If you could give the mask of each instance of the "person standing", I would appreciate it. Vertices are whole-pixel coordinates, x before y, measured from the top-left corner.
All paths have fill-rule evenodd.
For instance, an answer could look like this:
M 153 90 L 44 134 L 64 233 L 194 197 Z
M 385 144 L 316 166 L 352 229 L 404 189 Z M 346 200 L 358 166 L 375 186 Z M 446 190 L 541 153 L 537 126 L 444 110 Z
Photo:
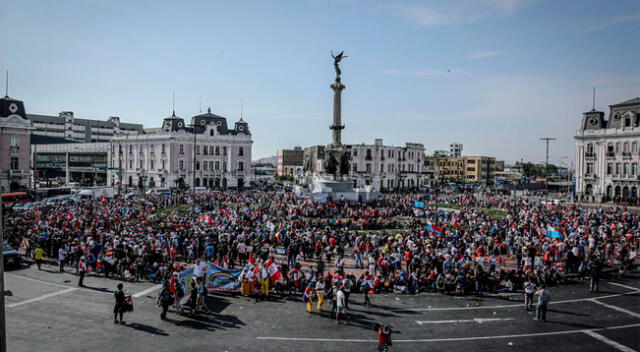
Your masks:
M 41 270 L 41 265 L 43 260 L 44 250 L 40 247 L 43 247 L 38 243 L 37 247 L 34 251 L 34 257 L 38 270 Z
M 113 313 L 114 311 L 114 323 L 117 324 L 118 322 L 118 315 L 120 324 L 124 324 L 123 317 L 125 306 L 125 298 L 126 300 L 125 294 L 123 290 L 123 285 L 124 284 L 120 283 L 117 285 L 117 289 L 114 293 L 115 303 Z
M 597 259 L 595 259 L 592 264 L 590 270 L 590 275 L 589 288 L 591 293 L 596 293 L 598 290 L 599 286 L 599 282 L 601 274 L 602 266 L 601 262 Z
M 207 290 L 204 280 L 198 279 L 198 287 L 197 291 L 198 295 L 196 305 L 196 313 L 199 313 L 201 308 L 203 308 L 205 315 L 209 311 L 208 307 L 206 303 L 206 298 L 208 293 Z
M 336 304 L 337 308 L 336 317 L 336 324 L 339 324 L 341 314 L 342 315 L 344 315 L 346 325 L 347 324 L 349 323 L 348 313 L 347 313 L 345 297 L 345 292 L 344 294 L 345 287 L 343 284 L 338 290 L 336 294 Z
M 533 297 L 536 290 L 536 286 L 531 277 L 530 276 L 524 286 L 525 300 L 524 298 L 525 311 L 528 311 L 531 307 L 532 309 L 533 301 Z
M 306 309 L 307 313 L 312 313 L 313 309 L 313 302 L 314 288 L 314 284 L 313 282 L 309 282 L 303 294 L 304 294 L 303 298 L 306 302 Z
M 269 295 L 269 290 L 270 278 L 269 273 L 266 267 L 262 264 L 260 264 L 261 270 L 260 269 L 261 290 L 261 295 L 265 300 Z
M 59 267 L 59 271 L 62 272 L 64 271 L 64 267 L 67 255 L 67 251 L 66 251 L 64 246 L 58 250 Z
M 325 286 L 323 282 L 321 276 L 317 281 L 316 285 L 315 286 L 315 290 L 318 300 L 317 307 L 317 309 L 320 313 L 322 310 L 322 306 L 324 305 L 325 295 Z
M 84 287 L 83 281 L 84 279 L 87 267 L 86 261 L 84 256 L 82 256 L 78 264 L 78 273 L 79 277 L 78 286 L 80 287 Z
M 536 295 L 538 295 L 538 302 L 536 308 L 536 316 L 533 320 L 545 322 L 546 318 L 547 306 L 551 299 L 551 294 L 543 283 L 540 288 L 536 291 Z

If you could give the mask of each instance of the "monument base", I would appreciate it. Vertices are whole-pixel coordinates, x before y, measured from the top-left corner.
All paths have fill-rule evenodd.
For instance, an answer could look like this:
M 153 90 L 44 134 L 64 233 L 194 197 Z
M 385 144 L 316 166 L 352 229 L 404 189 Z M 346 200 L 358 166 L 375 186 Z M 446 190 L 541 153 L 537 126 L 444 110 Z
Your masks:
M 309 189 L 312 197 L 317 200 L 322 200 L 329 199 L 335 202 L 341 202 L 345 201 L 350 202 L 360 202 L 364 203 L 377 200 L 379 196 L 379 192 L 375 191 L 372 187 L 354 188 L 352 180 L 343 180 L 335 179 L 331 176 L 325 175 L 320 176 L 316 175 L 309 186 Z

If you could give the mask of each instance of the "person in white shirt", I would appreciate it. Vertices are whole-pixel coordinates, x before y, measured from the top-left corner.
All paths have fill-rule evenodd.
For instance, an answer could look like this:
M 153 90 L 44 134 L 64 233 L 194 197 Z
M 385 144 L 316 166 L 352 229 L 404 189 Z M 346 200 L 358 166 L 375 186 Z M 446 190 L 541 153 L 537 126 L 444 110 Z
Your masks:
M 348 314 L 346 309 L 345 300 L 345 295 L 343 291 L 345 290 L 345 286 L 343 284 L 339 289 L 336 294 L 336 304 L 337 308 L 336 315 L 336 324 L 339 324 L 341 314 L 342 315 L 344 315 L 345 319 L 345 323 L 347 324 L 349 323 Z
M 61 247 L 58 252 L 59 262 L 59 271 L 62 272 L 64 271 L 64 267 L 67 255 L 67 252 L 65 248 L 63 247 Z

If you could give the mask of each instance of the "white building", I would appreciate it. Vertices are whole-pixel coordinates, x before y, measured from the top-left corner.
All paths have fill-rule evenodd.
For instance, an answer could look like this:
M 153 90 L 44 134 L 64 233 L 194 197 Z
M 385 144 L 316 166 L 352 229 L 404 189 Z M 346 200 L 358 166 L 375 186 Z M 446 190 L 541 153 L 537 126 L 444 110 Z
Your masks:
M 348 146 L 351 152 L 351 169 L 350 176 L 354 181 L 355 187 L 363 187 L 371 184 L 376 190 L 407 189 L 420 187 L 422 183 L 422 177 L 424 154 L 425 149 L 423 144 L 415 143 L 406 143 L 404 147 L 383 145 L 382 139 L 375 139 L 374 144 L 370 145 L 365 144 L 353 145 Z
M 29 156 L 30 136 L 32 129 L 31 123 L 27 118 L 23 102 L 6 96 L 0 100 L 0 193 L 6 193 L 26 189 L 30 187 L 31 173 L 31 164 Z
M 640 96 L 614 105 L 610 105 L 609 119 L 605 119 L 605 113 L 594 109 L 583 114 L 581 126 L 575 137 L 576 143 L 576 196 L 584 201 L 604 202 L 613 200 L 637 204 L 640 185 L 638 170 L 640 135 Z
M 459 157 L 462 155 L 463 145 L 463 144 L 453 142 L 455 143 L 451 143 L 449 147 L 450 147 L 449 156 L 454 157 Z
M 244 187 L 251 177 L 251 156 L 252 140 L 248 125 L 242 118 L 236 122 L 233 128 L 228 128 L 226 118 L 211 113 L 210 108 L 207 113 L 192 117 L 191 125 L 187 125 L 183 119 L 174 114 L 164 120 L 162 127 L 154 131 L 147 130 L 146 134 L 113 137 L 109 157 L 108 181 L 110 185 L 134 188 L 192 186 L 213 188 Z

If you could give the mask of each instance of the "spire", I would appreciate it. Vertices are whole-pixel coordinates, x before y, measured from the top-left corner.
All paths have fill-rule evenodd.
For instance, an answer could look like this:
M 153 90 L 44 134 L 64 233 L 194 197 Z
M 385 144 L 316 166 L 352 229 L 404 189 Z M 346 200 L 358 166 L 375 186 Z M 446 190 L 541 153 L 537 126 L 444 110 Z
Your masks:
M 208 107 L 207 111 L 210 115 L 211 111 L 211 107 Z
M 173 117 L 177 116 L 175 114 L 175 90 L 173 93 L 172 109 L 173 111 L 172 115 Z
M 593 93 L 592 106 L 592 111 L 595 111 L 595 94 L 596 88 L 594 85 L 593 89 Z
M 5 94 L 5 98 L 9 98 L 8 94 L 9 78 L 9 73 L 7 69 L 6 74 L 6 79 Z
M 243 99 L 241 96 L 241 106 L 240 117 L 240 121 L 243 121 Z

